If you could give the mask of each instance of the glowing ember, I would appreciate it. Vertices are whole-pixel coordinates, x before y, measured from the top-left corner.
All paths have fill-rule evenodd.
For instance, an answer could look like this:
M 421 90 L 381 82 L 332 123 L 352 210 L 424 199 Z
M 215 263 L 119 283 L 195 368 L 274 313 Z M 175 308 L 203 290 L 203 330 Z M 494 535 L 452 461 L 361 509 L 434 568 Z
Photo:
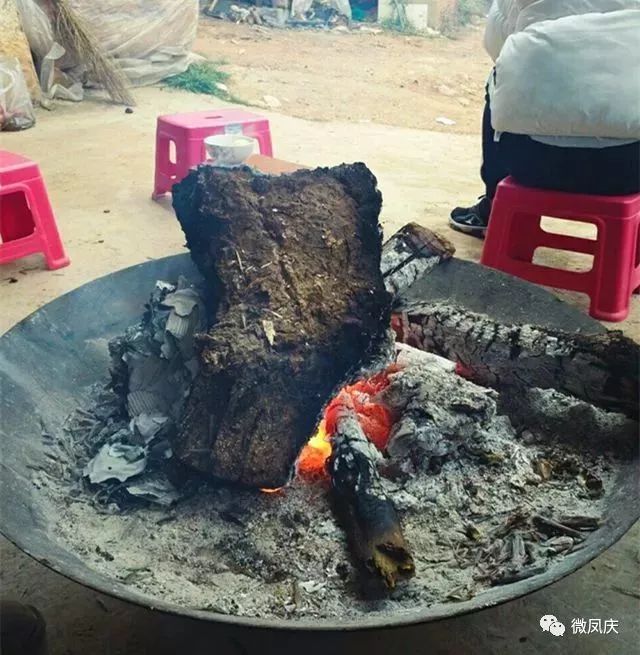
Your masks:
M 461 361 L 456 362 L 455 371 L 458 375 L 467 379 L 473 379 L 473 369 L 463 364 Z
M 261 488 L 260 491 L 264 493 L 271 494 L 276 493 L 281 491 L 285 488 L 283 487 L 280 487 L 276 488 Z
M 347 404 L 355 410 L 364 433 L 378 449 L 384 450 L 388 442 L 393 424 L 393 418 L 389 410 L 376 400 L 376 396 L 389 385 L 389 374 L 397 372 L 398 368 L 394 365 L 380 373 L 347 386 L 330 402 L 318 430 L 302 450 L 297 465 L 298 474 L 306 478 L 317 479 L 326 476 L 326 463 L 331 454 L 331 436 L 335 431 L 335 425 L 338 408 Z

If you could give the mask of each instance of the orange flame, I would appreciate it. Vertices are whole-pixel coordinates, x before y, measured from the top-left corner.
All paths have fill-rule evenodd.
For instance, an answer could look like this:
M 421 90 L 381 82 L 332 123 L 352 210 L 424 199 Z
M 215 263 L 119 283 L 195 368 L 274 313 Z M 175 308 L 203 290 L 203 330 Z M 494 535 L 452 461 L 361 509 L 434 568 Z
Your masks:
M 376 400 L 375 396 L 390 384 L 389 375 L 398 371 L 397 366 L 393 365 L 385 370 L 369 378 L 365 378 L 345 387 L 341 391 L 329 404 L 317 431 L 303 449 L 298 459 L 297 468 L 298 474 L 305 478 L 316 479 L 326 476 L 326 463 L 331 454 L 331 435 L 335 432 L 336 424 L 337 410 L 346 403 L 355 410 L 364 433 L 379 450 L 385 449 L 389 439 L 393 423 L 393 418 L 389 410 Z
M 298 474 L 305 478 L 316 479 L 323 477 L 325 474 L 325 468 L 326 462 L 330 456 L 332 451 L 330 440 L 326 430 L 326 424 L 324 420 L 319 424 L 316 432 L 302 450 L 298 459 L 297 466 L 297 470 Z

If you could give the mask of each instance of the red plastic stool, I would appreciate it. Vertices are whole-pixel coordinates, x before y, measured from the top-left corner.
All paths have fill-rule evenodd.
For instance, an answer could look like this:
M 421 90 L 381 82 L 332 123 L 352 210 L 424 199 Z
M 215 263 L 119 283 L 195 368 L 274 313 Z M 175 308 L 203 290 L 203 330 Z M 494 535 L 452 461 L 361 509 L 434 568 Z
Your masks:
M 591 298 L 589 314 L 598 319 L 609 321 L 623 321 L 628 315 L 631 294 L 640 287 L 640 194 L 624 196 L 597 196 L 549 191 L 522 187 L 510 177 L 499 184 L 493 205 L 481 261 L 486 265 L 542 285 L 586 293 Z M 538 246 L 593 255 L 593 268 L 586 272 L 573 272 L 532 263 L 534 253 Z M 595 240 L 550 233 L 541 228 L 542 215 L 594 224 L 597 228 L 597 236 Z
M 0 265 L 36 253 L 44 253 L 48 269 L 57 269 L 68 265 L 70 261 L 65 253 L 43 179 L 36 163 L 20 155 L 6 151 L 0 150 Z
M 184 113 L 158 117 L 156 136 L 156 159 L 154 193 L 152 197 L 156 199 L 170 191 L 173 185 L 183 179 L 188 173 L 190 168 L 206 160 L 206 153 L 203 141 L 206 137 L 218 134 L 242 134 L 257 139 L 261 154 L 272 157 L 273 153 L 269 122 L 265 117 L 246 111 L 235 109 L 219 109 L 203 112 Z M 171 143 L 175 149 L 175 161 L 171 156 Z

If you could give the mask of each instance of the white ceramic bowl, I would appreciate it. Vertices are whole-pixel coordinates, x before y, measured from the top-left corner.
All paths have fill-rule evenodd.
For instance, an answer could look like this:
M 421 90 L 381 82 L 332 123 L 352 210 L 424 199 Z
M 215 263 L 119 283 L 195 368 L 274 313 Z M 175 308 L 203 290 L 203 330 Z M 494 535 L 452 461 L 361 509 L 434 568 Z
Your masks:
M 240 135 L 232 134 L 210 136 L 204 139 L 205 148 L 209 159 L 209 163 L 221 166 L 236 166 L 242 164 L 252 153 L 254 149 L 254 139 Z

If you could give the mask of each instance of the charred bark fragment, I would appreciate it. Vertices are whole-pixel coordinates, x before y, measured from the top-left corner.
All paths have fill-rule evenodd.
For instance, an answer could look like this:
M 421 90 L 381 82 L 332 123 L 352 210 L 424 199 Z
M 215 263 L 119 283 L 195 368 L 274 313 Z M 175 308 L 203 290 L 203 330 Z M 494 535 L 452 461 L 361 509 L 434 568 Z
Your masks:
M 399 579 L 412 576 L 415 571 L 413 559 L 404 538 L 398 515 L 392 502 L 384 492 L 377 469 L 376 460 L 380 455 L 364 434 L 355 414 L 350 408 L 340 408 L 336 423 L 336 431 L 332 438 L 333 448 L 329 469 L 334 500 L 356 558 L 367 570 L 380 576 L 388 588 L 394 588 Z
M 387 290 L 396 295 L 407 288 L 436 265 L 451 258 L 455 252 L 455 246 L 444 237 L 416 223 L 409 223 L 393 234 L 383 246 L 381 268 Z
M 174 445 L 178 457 L 195 468 L 226 480 L 263 487 L 279 487 L 287 482 L 298 452 L 313 432 L 322 408 L 333 391 L 364 361 L 383 338 L 389 323 L 390 299 L 380 274 L 381 236 L 378 222 L 381 200 L 373 174 L 361 163 L 271 177 L 255 173 L 250 168 L 226 169 L 202 166 L 174 187 L 174 206 L 193 258 L 206 282 L 215 319 L 209 332 L 199 337 L 201 371 L 194 383 L 180 431 Z
M 593 335 L 566 332 L 528 325 L 521 326 L 501 324 L 484 315 L 474 313 L 458 307 L 435 303 L 409 307 L 405 312 L 402 323 L 403 340 L 449 358 L 463 366 L 465 376 L 478 384 L 522 394 L 528 388 L 554 389 L 611 411 L 620 412 L 634 419 L 638 419 L 638 407 L 640 348 L 635 342 L 616 331 Z

